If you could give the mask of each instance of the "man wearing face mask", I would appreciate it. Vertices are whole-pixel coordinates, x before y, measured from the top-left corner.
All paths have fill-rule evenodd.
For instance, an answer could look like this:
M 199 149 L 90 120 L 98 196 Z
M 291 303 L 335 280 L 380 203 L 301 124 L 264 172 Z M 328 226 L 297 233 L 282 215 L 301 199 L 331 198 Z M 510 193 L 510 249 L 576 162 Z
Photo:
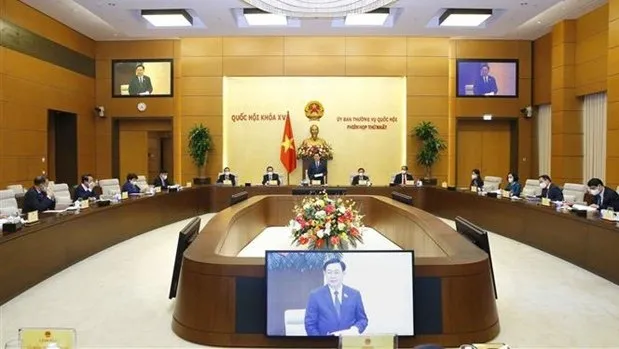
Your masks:
M 122 187 L 122 192 L 126 192 L 129 194 L 139 194 L 141 191 L 139 187 L 137 185 L 137 175 L 134 173 L 130 173 L 126 176 L 127 180 Z
M 222 184 L 226 181 L 228 180 L 231 182 L 232 186 L 236 186 L 236 176 L 232 174 L 231 175 L 230 169 L 229 167 L 225 167 L 223 173 L 224 174 L 219 175 L 218 180 L 217 178 L 217 183 Z
M 277 185 L 281 185 L 281 182 L 278 174 L 276 174 L 271 166 L 266 167 L 266 174 L 263 175 L 262 185 L 272 185 L 274 184 L 269 184 L 273 182 L 271 181 L 276 181 Z
M 364 168 L 359 168 L 358 170 L 358 174 L 354 176 L 353 176 L 351 185 L 355 186 L 360 185 L 360 180 L 362 184 L 363 185 L 367 185 L 368 182 L 369 184 L 369 178 L 365 173 L 365 172 Z
M 605 186 L 603 182 L 598 178 L 593 178 L 588 181 L 587 185 L 589 188 L 589 192 L 593 197 L 593 203 L 589 206 L 601 209 L 611 209 L 619 211 L 619 196 L 617 192 L 610 188 Z
M 172 182 L 168 180 L 168 174 L 167 170 L 161 170 L 159 176 L 154 179 L 153 185 L 156 187 L 160 187 L 163 189 L 168 189 L 168 186 L 170 186 L 174 184 Z
M 413 176 L 409 173 L 408 172 L 408 167 L 405 165 L 401 167 L 401 172 L 397 174 L 394 178 L 393 184 L 396 185 L 414 185 L 414 180 Z
M 551 180 L 551 178 L 547 175 L 541 175 L 539 178 L 540 187 L 542 190 L 541 198 L 547 198 L 552 201 L 563 201 L 564 199 L 562 191 L 559 187 L 554 185 Z
M 24 199 L 24 203 L 22 211 L 24 213 L 35 211 L 42 212 L 49 210 L 53 210 L 55 208 L 56 202 L 53 194 L 47 192 L 47 178 L 44 176 L 38 176 L 34 179 L 33 186 L 26 193 Z
M 94 191 L 95 183 L 93 177 L 89 174 L 84 174 L 81 178 L 81 184 L 76 187 L 75 192 L 75 200 L 87 200 L 90 198 L 96 198 L 97 194 Z

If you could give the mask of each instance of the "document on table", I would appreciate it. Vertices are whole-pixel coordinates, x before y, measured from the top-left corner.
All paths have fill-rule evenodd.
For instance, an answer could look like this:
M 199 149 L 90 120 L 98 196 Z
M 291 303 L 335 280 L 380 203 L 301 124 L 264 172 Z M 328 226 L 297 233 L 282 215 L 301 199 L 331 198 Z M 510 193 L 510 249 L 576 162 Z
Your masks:
M 317 173 L 319 174 L 314 174 L 314 177 L 322 177 L 325 175 L 322 173 Z
M 597 208 L 592 207 L 578 204 L 574 204 L 572 207 L 572 209 L 579 210 L 592 211 L 597 211 Z

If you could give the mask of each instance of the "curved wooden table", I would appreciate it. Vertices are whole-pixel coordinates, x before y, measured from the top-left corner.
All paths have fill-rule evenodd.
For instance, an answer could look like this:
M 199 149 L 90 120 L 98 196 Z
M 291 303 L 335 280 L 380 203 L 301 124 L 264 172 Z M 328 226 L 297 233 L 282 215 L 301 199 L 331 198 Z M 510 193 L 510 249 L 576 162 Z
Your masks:
M 266 322 L 266 307 L 264 258 L 249 258 L 237 257 L 238 252 L 268 226 L 285 226 L 290 219 L 292 207 L 301 198 L 288 196 L 257 196 L 218 213 L 207 225 L 185 253 L 177 297 L 172 328 L 180 337 L 199 344 L 229 347 L 336 347 L 336 338 L 278 338 L 265 336 Z M 488 256 L 433 215 L 384 197 L 374 196 L 348 196 L 357 202 L 365 215 L 364 222 L 404 249 L 415 249 L 415 337 L 400 337 L 399 345 L 408 347 L 421 343 L 434 342 L 453 347 L 466 342 L 485 342 L 495 337 L 499 331 L 499 323 L 489 268 Z

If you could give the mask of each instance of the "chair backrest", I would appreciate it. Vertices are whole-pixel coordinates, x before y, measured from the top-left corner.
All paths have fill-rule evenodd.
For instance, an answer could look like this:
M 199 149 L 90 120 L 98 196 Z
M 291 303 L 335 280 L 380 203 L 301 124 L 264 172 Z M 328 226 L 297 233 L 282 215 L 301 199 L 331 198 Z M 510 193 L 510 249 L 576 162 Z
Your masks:
M 25 191 L 23 187 L 23 185 L 19 184 L 15 185 L 8 185 L 7 188 L 8 189 L 13 191 L 15 195 L 15 197 L 20 197 L 25 195 Z
M 14 191 L 9 189 L 4 190 L 0 190 L 0 214 L 5 215 L 12 215 L 19 212 L 18 206 Z
M 502 184 L 502 179 L 501 177 L 491 176 L 488 176 L 484 177 L 484 187 L 483 187 L 486 192 L 495 191 L 499 189 L 501 182 Z
M 539 180 L 537 179 L 527 179 L 525 183 L 525 185 L 522 191 L 520 196 L 524 198 L 524 197 L 529 196 L 537 196 L 541 195 L 542 190 L 540 186 L 539 185 Z
M 584 196 L 587 190 L 587 186 L 583 184 L 569 183 L 565 183 L 563 190 L 564 201 L 568 203 L 580 203 L 584 202 Z
M 120 193 L 121 190 L 118 179 L 114 178 L 115 179 L 104 179 L 99 181 L 99 185 L 101 188 L 103 197 L 104 196 L 108 196 L 113 195 L 117 193 Z
M 149 185 L 145 176 L 143 175 L 139 175 L 137 179 L 137 186 L 143 191 L 149 188 Z
M 619 186 L 617 186 L 616 191 L 619 192 Z
M 52 186 L 49 186 L 56 197 L 71 197 L 68 185 L 65 183 L 61 183 L 59 184 L 55 184 Z
M 285 317 L 285 332 L 286 336 L 307 336 L 304 323 L 305 313 L 305 309 L 289 309 L 285 311 L 284 315 Z

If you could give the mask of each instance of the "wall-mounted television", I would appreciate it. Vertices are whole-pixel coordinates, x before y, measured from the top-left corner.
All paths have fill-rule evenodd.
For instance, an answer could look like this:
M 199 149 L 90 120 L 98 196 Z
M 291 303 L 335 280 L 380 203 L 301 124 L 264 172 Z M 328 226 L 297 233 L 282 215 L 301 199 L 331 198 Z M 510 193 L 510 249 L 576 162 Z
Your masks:
M 512 59 L 460 59 L 456 61 L 457 91 L 457 97 L 492 98 L 514 98 L 518 97 L 518 60 Z
M 112 60 L 112 97 L 171 97 L 173 94 L 173 59 L 131 59 L 129 60 Z
M 414 296 L 413 291 L 414 251 L 308 251 L 292 250 L 290 251 L 267 251 L 265 258 L 267 292 L 267 336 L 303 337 L 308 336 L 321 337 L 393 334 L 399 336 L 414 336 Z

